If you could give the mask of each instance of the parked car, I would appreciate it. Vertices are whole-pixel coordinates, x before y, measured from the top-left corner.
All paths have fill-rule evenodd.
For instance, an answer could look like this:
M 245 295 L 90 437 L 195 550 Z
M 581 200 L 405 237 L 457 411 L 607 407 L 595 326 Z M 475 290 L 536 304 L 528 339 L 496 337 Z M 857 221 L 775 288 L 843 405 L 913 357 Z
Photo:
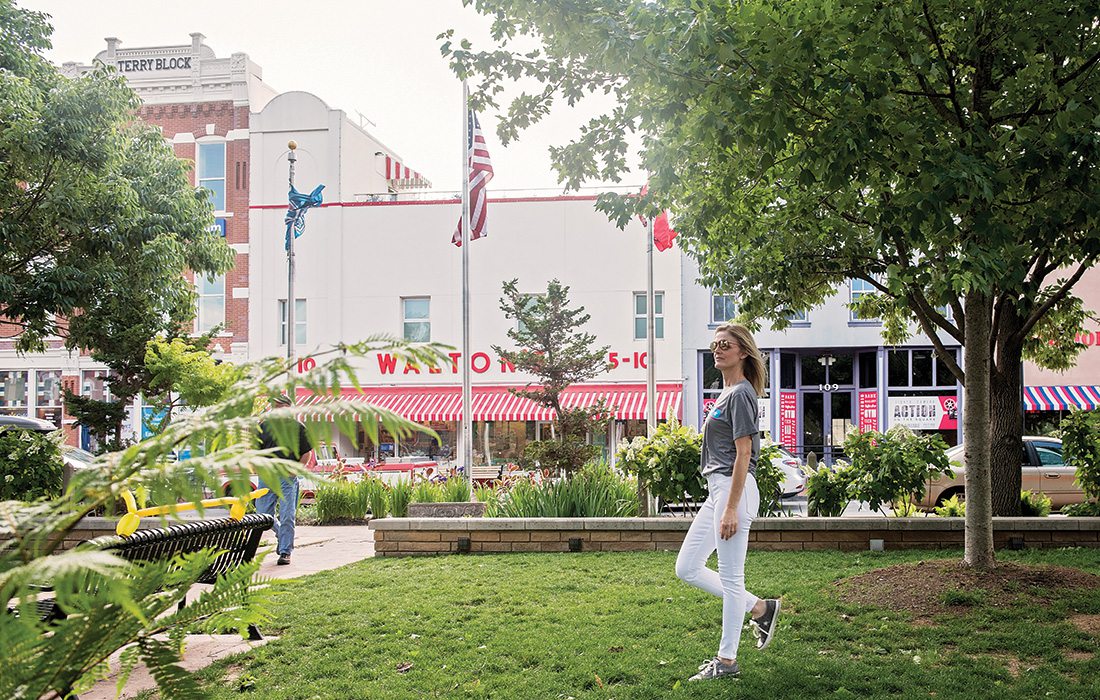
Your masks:
M 1022 489 L 1043 494 L 1050 498 L 1054 509 L 1086 501 L 1085 493 L 1076 482 L 1075 468 L 1064 463 L 1062 455 L 1062 441 L 1056 438 L 1026 435 L 1023 439 L 1023 450 L 1021 455 Z M 944 476 L 929 481 L 924 500 L 920 504 L 922 508 L 929 509 L 956 495 L 965 496 L 965 463 L 964 446 L 960 444 L 947 450 L 946 454 L 952 465 L 954 479 Z
M 784 480 L 781 484 L 781 497 L 791 497 L 799 494 L 805 489 L 807 478 L 800 460 L 784 448 L 780 447 L 781 456 L 773 459 L 773 464 L 781 469 L 784 475 Z

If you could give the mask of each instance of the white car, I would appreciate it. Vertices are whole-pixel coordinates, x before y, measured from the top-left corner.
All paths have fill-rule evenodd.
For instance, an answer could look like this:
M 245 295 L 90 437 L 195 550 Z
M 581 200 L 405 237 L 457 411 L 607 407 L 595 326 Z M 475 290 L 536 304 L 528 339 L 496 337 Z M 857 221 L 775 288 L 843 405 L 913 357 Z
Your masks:
M 773 459 L 773 464 L 783 472 L 784 479 L 780 486 L 781 497 L 785 498 L 797 495 L 805 490 L 807 479 L 805 472 L 799 459 L 784 448 L 780 447 L 781 456 Z

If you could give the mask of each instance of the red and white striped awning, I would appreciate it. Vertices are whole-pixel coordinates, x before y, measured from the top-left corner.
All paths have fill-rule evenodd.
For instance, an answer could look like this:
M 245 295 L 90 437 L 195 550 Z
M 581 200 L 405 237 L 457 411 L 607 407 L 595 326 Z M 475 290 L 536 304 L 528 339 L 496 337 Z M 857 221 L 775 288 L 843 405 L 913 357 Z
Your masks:
M 385 156 L 385 177 L 389 184 L 394 187 L 407 188 L 414 188 L 431 187 L 431 182 L 419 173 L 406 166 L 396 159 L 390 156 Z
M 1030 412 L 1041 411 L 1063 411 L 1075 409 L 1094 410 L 1100 407 L 1100 386 L 1092 385 L 1075 385 L 1071 386 L 1025 386 L 1024 391 L 1024 410 Z
M 420 422 L 461 420 L 461 386 L 432 387 L 363 387 L 362 391 L 349 387 L 342 389 L 342 399 L 362 402 L 390 410 L 410 420 Z M 620 420 L 645 420 L 647 407 L 645 384 L 585 384 L 571 387 L 562 394 L 563 408 L 591 407 L 601 399 L 614 410 L 615 417 Z M 529 400 L 510 394 L 508 386 L 474 386 L 472 390 L 472 418 L 476 421 L 508 421 L 553 420 L 552 411 Z M 656 404 L 658 420 L 664 419 L 670 410 L 678 418 L 682 417 L 681 395 L 682 387 L 678 384 L 658 384 Z M 328 397 L 305 394 L 298 397 L 299 405 L 323 404 Z

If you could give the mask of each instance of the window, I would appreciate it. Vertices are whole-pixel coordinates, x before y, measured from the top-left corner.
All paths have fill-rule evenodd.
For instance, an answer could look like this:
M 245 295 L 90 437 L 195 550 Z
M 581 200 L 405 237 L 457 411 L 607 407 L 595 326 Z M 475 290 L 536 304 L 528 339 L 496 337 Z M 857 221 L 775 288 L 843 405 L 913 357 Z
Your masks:
M 933 350 L 929 349 L 913 350 L 911 362 L 912 382 L 912 386 L 934 386 L 933 373 Z
M 216 326 L 225 324 L 225 279 L 224 274 L 212 277 L 198 276 L 196 280 L 198 295 L 198 300 L 196 318 L 196 332 L 200 334 L 208 332 Z
M 60 427 L 62 415 L 62 393 L 61 386 L 62 370 L 36 370 L 36 410 L 35 417 L 49 421 Z
M 24 416 L 28 416 L 28 397 L 27 393 L 28 371 L 0 371 L 0 414 Z
M 643 293 L 634 293 L 634 340 L 643 340 L 647 338 L 647 306 L 646 302 L 647 294 Z M 655 339 L 663 339 L 663 292 L 654 292 Z
M 210 199 L 215 211 L 225 211 L 226 179 L 226 146 L 224 142 L 208 142 L 198 144 L 198 186 L 209 190 Z
M 413 342 L 430 342 L 431 338 L 430 309 L 430 297 L 402 298 L 403 332 L 404 339 Z
M 909 350 L 890 350 L 888 354 L 888 378 L 889 386 L 898 387 L 910 386 L 909 375 Z
M 877 387 L 877 352 L 873 351 L 869 351 L 859 353 L 859 388 L 873 388 Z
M 112 397 L 110 391 L 107 381 L 109 374 L 108 370 L 83 370 L 81 376 L 81 395 L 99 401 L 111 401 Z
M 1033 443 L 1041 466 L 1064 465 L 1064 460 L 1062 454 L 1062 444 L 1051 442 L 1037 442 Z
M 711 324 L 719 324 L 733 321 L 736 315 L 736 306 L 732 295 L 724 295 L 712 294 L 711 315 Z M 643 299 L 643 309 L 644 307 L 644 297 Z
M 953 387 L 956 383 L 956 379 L 934 350 L 930 348 L 922 349 L 893 349 L 888 352 L 888 382 L 891 387 Z
M 295 306 L 295 317 L 294 321 L 295 329 L 295 345 L 304 345 L 307 341 L 306 326 L 307 322 L 306 311 L 306 299 L 296 299 Z M 287 339 L 287 335 L 286 300 L 279 300 L 278 304 L 279 306 L 280 330 L 279 341 L 280 345 L 286 345 Z
M 524 309 L 527 311 L 532 311 L 539 297 L 545 295 L 531 294 L 529 295 L 524 295 L 523 299 L 524 303 Z M 517 319 L 517 330 L 521 332 L 525 331 L 527 327 L 522 320 Z
M 808 313 L 804 310 L 802 311 L 797 311 L 791 312 L 787 315 L 787 319 L 793 324 L 804 324 L 808 323 Z
M 855 304 L 861 297 L 865 295 L 878 293 L 878 291 L 870 282 L 860 279 L 851 279 L 849 283 L 850 291 L 850 304 Z M 876 322 L 880 319 L 876 317 L 861 317 L 853 307 L 850 318 L 853 321 Z

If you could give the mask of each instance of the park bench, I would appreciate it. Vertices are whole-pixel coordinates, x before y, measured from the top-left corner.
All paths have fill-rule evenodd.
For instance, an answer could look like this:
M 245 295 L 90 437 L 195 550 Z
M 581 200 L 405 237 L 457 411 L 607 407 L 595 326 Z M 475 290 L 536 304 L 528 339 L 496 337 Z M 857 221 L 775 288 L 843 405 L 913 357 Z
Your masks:
M 193 553 L 206 549 L 212 549 L 220 552 L 198 579 L 196 583 L 213 584 L 220 575 L 239 565 L 253 560 L 264 532 L 272 527 L 273 516 L 265 514 L 249 514 L 238 520 L 231 518 L 184 522 L 161 528 L 141 529 L 126 537 L 111 535 L 90 540 L 85 546 L 107 551 L 131 562 L 168 560 L 179 554 Z M 64 619 L 65 613 L 50 598 L 39 600 L 38 610 L 42 620 Z M 259 640 L 263 637 L 255 625 L 248 625 L 249 640 Z M 181 610 L 187 602 L 184 598 L 178 606 Z

